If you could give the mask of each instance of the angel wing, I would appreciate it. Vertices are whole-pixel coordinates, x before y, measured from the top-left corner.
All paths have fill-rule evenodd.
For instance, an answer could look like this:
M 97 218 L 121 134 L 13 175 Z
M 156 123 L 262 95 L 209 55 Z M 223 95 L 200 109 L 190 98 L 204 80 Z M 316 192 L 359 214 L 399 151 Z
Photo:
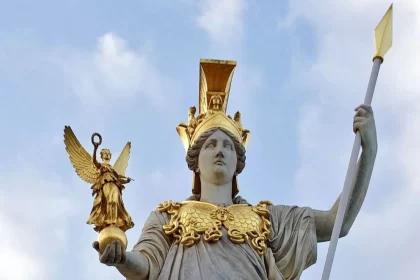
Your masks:
M 87 183 L 94 184 L 99 174 L 98 170 L 94 164 L 92 157 L 82 146 L 73 132 L 70 126 L 65 126 L 64 133 L 64 142 L 66 147 L 66 151 L 68 152 L 70 160 L 78 176 Z
M 128 165 L 128 162 L 130 158 L 131 144 L 131 142 L 127 142 L 127 143 L 120 154 L 113 166 L 114 169 L 119 175 L 124 176 L 125 176 L 125 172 Z

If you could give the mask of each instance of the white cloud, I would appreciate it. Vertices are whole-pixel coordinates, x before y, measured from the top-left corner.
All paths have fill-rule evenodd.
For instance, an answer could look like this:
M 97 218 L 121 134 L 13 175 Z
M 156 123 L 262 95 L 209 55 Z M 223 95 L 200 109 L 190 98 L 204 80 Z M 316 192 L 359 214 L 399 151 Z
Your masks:
M 76 210 L 75 206 L 69 197 L 69 187 L 56 179 L 52 173 L 42 173 L 34 166 L 24 161 L 20 161 L 14 167 L 2 170 L 0 177 L 2 184 L 0 189 L 3 199 L 0 205 L 0 222 L 1 226 L 0 235 L 0 262 L 2 266 L 0 280 L 40 280 L 49 279 L 49 275 L 55 272 L 53 261 L 55 254 L 65 253 L 68 246 L 69 218 L 75 214 Z
M 84 109 L 93 110 L 103 106 L 110 107 L 115 106 L 122 107 L 129 102 L 138 97 L 155 107 L 161 108 L 173 101 L 173 94 L 177 89 L 177 82 L 169 77 L 165 76 L 159 68 L 152 42 L 147 41 L 139 48 L 131 46 L 128 42 L 114 33 L 106 33 L 97 39 L 95 47 L 79 48 L 67 45 L 46 45 L 35 32 L 18 31 L 12 34 L 6 34 L 0 44 L 0 72 L 5 80 L 21 84 L 21 80 L 24 76 L 26 83 L 43 89 L 37 94 L 41 97 L 51 94 L 68 94 L 67 89 L 78 98 L 83 105 Z
M 244 34 L 244 14 L 247 6 L 245 0 L 202 0 L 199 5 L 200 13 L 197 19 L 198 26 L 208 33 L 210 37 L 215 43 L 219 43 L 223 45 L 229 45 L 241 39 Z
M 89 52 L 78 52 L 73 54 L 71 60 L 64 58 L 62 62 L 62 66 L 67 68 L 72 81 L 73 90 L 87 106 L 96 106 L 106 104 L 111 104 L 116 101 L 124 101 L 137 95 L 143 95 L 156 104 L 163 101 L 162 96 L 162 84 L 165 84 L 165 79 L 156 68 L 152 61 L 153 53 L 150 47 L 146 46 L 143 50 L 136 50 L 131 48 L 126 41 L 116 35 L 111 33 L 107 33 L 98 39 L 97 48 Z
M 420 42 L 420 6 L 418 1 L 395 1 L 394 6 L 394 46 L 388 54 L 380 72 L 373 102 L 378 132 L 379 151 L 371 184 L 365 203 L 349 236 L 340 240 L 331 279 L 354 279 L 355 274 L 362 279 L 409 279 L 420 263 L 417 252 L 420 248 L 414 241 L 419 228 L 415 221 L 419 215 L 418 200 L 420 178 L 418 174 L 420 151 L 416 139 L 420 138 L 420 131 L 415 124 L 420 122 L 420 86 L 415 77 L 420 77 L 420 69 L 414 61 Z M 329 208 L 341 191 L 354 137 L 351 130 L 352 109 L 362 102 L 369 77 L 373 50 L 373 30 L 389 6 L 389 1 L 342 1 L 291 1 L 288 15 L 279 22 L 282 32 L 293 29 L 295 23 L 311 24 L 315 40 L 313 48 L 318 50 L 313 62 L 301 61 L 299 51 L 293 54 L 297 66 L 292 75 L 291 86 L 303 87 L 308 93 L 307 103 L 302 107 L 298 132 L 300 165 L 296 175 L 296 184 L 301 202 L 319 208 Z M 317 264 L 304 275 L 303 279 L 319 279 L 325 260 L 326 246 L 321 246 Z
M 22 241 L 26 238 L 17 230 L 18 226 L 12 224 L 4 214 L 0 214 L 0 222 L 1 226 L 0 237 L 0 246 L 2 249 L 0 253 L 0 261 L 2 264 L 2 273 L 0 276 L 0 280 L 8 280 L 12 279 L 17 280 L 26 280 L 45 279 L 45 271 L 37 259 L 32 256 L 31 253 L 28 253 L 28 248 L 22 245 Z

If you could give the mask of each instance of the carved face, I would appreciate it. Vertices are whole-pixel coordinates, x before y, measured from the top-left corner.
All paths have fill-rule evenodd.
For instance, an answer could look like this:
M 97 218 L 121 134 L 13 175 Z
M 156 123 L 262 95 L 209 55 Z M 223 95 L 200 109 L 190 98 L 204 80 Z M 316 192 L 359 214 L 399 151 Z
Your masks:
M 227 219 L 231 220 L 233 219 L 233 215 L 225 208 L 218 208 L 215 213 L 212 213 L 212 217 L 213 217 L 223 222 L 229 220 Z
M 216 130 L 204 143 L 200 151 L 198 162 L 198 166 L 200 171 L 200 176 L 208 182 L 217 185 L 225 184 L 232 181 L 236 168 L 237 162 L 237 156 L 234 144 L 230 137 L 220 130 Z
M 210 101 L 210 108 L 214 110 L 219 110 L 221 109 L 222 99 L 219 95 L 215 95 L 217 96 L 213 96 Z
M 101 155 L 101 159 L 104 161 L 109 161 L 111 158 L 111 153 L 109 149 L 102 149 L 100 155 Z

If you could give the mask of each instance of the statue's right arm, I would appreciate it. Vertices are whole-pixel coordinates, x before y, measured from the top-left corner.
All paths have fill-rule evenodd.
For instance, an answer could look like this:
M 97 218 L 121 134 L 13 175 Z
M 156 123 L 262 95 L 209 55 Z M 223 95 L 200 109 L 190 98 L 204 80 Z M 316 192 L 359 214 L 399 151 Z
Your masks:
M 164 224 L 168 223 L 169 219 L 166 213 L 160 213 L 154 210 L 150 215 L 145 224 L 140 238 L 131 252 L 126 252 L 122 247 L 119 242 L 115 241 L 108 245 L 103 254 L 99 253 L 99 244 L 96 240 L 93 244 L 93 246 L 98 253 L 100 262 L 109 266 L 115 266 L 119 272 L 129 280 L 153 280 L 157 279 L 164 264 L 168 252 L 171 245 L 171 241 L 164 233 L 162 228 Z
M 125 250 L 118 241 L 114 241 L 108 245 L 103 253 L 100 253 L 99 247 L 99 243 L 100 242 L 96 241 L 92 244 L 94 249 L 98 252 L 99 256 L 99 261 L 104 264 L 108 266 L 112 266 L 116 267 L 119 272 L 129 280 L 143 280 L 148 278 L 149 272 L 149 264 L 148 260 L 143 253 L 137 252 L 126 252 Z
M 153 211 L 149 216 L 144 225 L 142 232 L 138 241 L 131 252 L 126 252 L 126 259 L 124 264 L 117 266 L 118 271 L 128 279 L 126 280 L 138 280 L 149 279 L 147 280 L 157 279 L 163 266 L 172 243 L 168 236 L 163 231 L 163 226 L 169 222 L 169 218 L 166 213 L 160 213 L 157 211 Z
M 93 153 L 92 158 L 93 162 L 95 166 L 99 169 L 100 167 L 100 163 L 98 163 L 97 158 L 97 153 L 98 145 L 97 147 L 95 144 Z
M 116 265 L 117 270 L 125 277 L 130 280 L 143 280 L 148 279 L 149 271 L 149 261 L 143 253 L 139 252 L 125 252 L 125 261 L 121 264 Z

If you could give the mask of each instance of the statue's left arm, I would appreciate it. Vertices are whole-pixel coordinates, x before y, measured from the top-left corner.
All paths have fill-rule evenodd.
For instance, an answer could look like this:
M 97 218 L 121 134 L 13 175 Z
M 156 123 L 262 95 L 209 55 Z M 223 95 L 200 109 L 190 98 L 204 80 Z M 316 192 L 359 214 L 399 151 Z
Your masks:
M 366 195 L 372 173 L 377 152 L 377 144 L 375 123 L 372 108 L 367 105 L 361 105 L 356 108 L 356 113 L 354 118 L 353 127 L 354 132 L 359 131 L 362 139 L 362 152 L 357 165 L 355 178 L 353 179 L 351 187 L 349 201 L 347 205 L 341 232 L 340 233 L 340 237 L 346 236 L 349 232 L 360 210 Z M 318 242 L 330 241 L 340 200 L 340 196 L 329 211 L 314 210 L 317 238 Z

